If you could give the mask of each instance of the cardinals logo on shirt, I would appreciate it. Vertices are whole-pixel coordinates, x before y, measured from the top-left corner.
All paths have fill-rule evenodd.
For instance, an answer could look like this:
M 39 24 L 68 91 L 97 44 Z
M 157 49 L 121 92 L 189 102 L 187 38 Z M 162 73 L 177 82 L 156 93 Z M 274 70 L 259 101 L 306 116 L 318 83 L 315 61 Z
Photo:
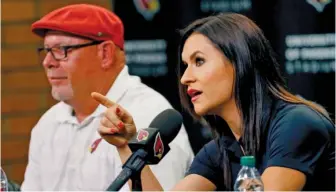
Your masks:
M 92 153 L 96 150 L 99 144 L 102 140 L 102 138 L 99 138 L 95 140 L 92 144 L 89 149 L 89 152 Z
M 313 6 L 318 12 L 323 12 L 324 9 L 326 5 L 332 2 L 332 0 L 307 0 L 307 2 Z
M 154 146 L 154 156 L 158 157 L 160 159 L 162 158 L 164 151 L 164 146 L 159 132 L 156 136 Z
M 149 135 L 148 131 L 144 130 L 140 130 L 138 133 L 137 137 L 136 138 L 138 142 L 144 141 L 148 139 L 148 135 Z
M 159 0 L 133 0 L 135 7 L 140 14 L 147 20 L 149 21 L 153 19 L 154 15 L 160 10 L 160 4 Z

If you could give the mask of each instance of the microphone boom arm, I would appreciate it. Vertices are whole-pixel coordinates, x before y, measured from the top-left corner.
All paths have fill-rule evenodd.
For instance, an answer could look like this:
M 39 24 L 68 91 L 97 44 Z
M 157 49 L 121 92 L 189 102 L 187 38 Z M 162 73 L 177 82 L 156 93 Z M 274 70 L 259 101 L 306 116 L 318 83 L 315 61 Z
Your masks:
M 117 177 L 112 184 L 108 187 L 106 191 L 119 191 L 124 184 L 130 179 L 132 179 L 132 190 L 138 191 L 142 191 L 141 181 L 140 174 L 141 176 L 141 171 L 146 164 L 145 160 L 148 154 L 145 150 L 141 149 L 140 149 L 131 155 L 131 156 L 125 163 L 122 168 L 123 168 L 122 171 Z

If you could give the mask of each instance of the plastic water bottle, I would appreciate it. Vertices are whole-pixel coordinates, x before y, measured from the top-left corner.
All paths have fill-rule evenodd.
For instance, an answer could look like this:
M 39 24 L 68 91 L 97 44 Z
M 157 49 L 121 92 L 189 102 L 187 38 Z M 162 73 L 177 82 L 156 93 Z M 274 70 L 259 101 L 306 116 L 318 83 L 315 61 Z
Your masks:
M 263 191 L 264 189 L 261 177 L 258 171 L 255 167 L 255 160 L 254 156 L 245 156 L 241 157 L 240 162 L 242 167 L 238 174 L 237 178 L 235 182 L 234 189 L 236 191 Z
M 8 191 L 8 182 L 7 177 L 3 169 L 0 167 L 1 171 L 1 181 L 0 179 L 1 185 L 1 192 L 6 191 Z

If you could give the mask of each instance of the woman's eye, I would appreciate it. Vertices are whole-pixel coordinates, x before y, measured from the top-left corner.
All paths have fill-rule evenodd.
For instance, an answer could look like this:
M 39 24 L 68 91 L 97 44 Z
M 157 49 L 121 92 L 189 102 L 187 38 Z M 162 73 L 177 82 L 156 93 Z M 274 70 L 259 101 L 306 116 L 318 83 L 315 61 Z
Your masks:
M 196 66 L 202 66 L 200 65 L 204 64 L 205 60 L 202 58 L 198 57 L 197 56 L 195 60 Z

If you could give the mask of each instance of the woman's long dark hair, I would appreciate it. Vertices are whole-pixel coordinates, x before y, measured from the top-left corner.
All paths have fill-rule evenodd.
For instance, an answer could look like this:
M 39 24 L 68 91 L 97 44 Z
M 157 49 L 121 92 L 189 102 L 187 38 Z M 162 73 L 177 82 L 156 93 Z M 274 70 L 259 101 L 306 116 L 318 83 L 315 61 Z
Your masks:
M 328 117 L 327 112 L 320 106 L 289 93 L 286 88 L 285 83 L 280 73 L 279 66 L 275 58 L 271 47 L 260 28 L 252 21 L 243 15 L 231 13 L 221 14 L 215 16 L 211 16 L 197 20 L 182 30 L 182 37 L 179 49 L 179 57 L 180 63 L 178 71 L 179 79 L 184 74 L 185 67 L 182 63 L 181 55 L 185 42 L 192 33 L 196 32 L 202 34 L 208 38 L 216 48 L 222 52 L 230 61 L 233 65 L 235 73 L 234 88 L 234 97 L 243 123 L 242 127 L 243 131 L 242 140 L 244 150 L 246 155 L 252 155 L 256 157 L 258 162 L 258 155 L 261 149 L 262 135 L 261 127 L 267 98 L 273 98 L 280 99 L 292 103 L 298 103 L 305 104 Z M 221 154 L 223 158 L 224 184 L 228 190 L 232 190 L 232 181 L 229 161 L 226 150 L 221 147 Z M 201 118 L 195 114 L 191 101 L 187 94 L 187 87 L 180 83 L 179 88 L 180 96 L 183 107 L 196 118 Z M 206 117 L 205 118 L 218 135 L 224 135 L 225 131 L 222 126 L 218 126 L 216 118 Z

